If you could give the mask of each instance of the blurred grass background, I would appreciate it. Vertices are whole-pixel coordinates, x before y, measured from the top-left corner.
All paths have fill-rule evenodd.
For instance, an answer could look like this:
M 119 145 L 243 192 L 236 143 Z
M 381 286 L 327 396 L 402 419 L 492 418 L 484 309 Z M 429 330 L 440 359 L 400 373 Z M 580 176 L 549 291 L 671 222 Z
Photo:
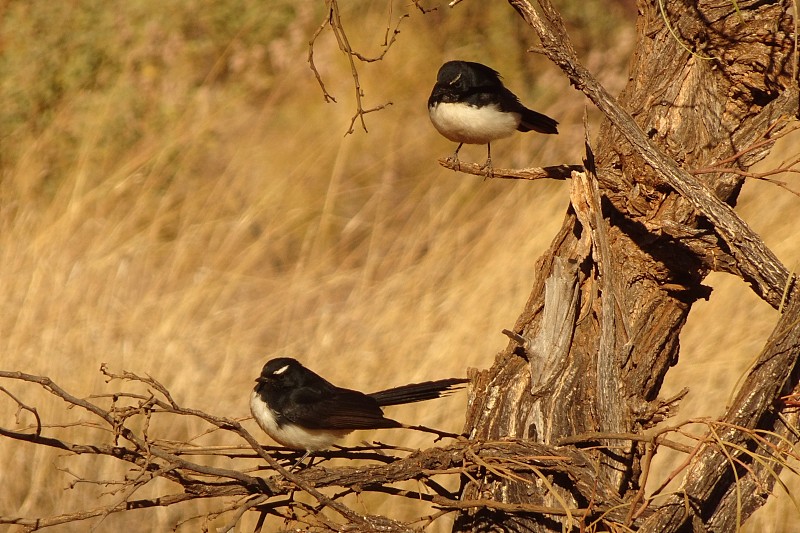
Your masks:
M 349 66 L 328 31 L 318 39 L 314 58 L 337 104 L 327 104 L 306 62 L 308 40 L 324 18 L 324 3 L 250 0 L 114 3 L 74 0 L 67 2 L 5 2 L 0 7 L 0 348 L 3 369 L 46 375 L 78 396 L 114 391 L 98 372 L 100 364 L 153 376 L 167 386 L 178 403 L 224 416 L 245 417 L 252 382 L 267 358 L 293 355 L 336 383 L 370 391 L 411 381 L 465 375 L 467 367 L 487 367 L 506 341 L 499 330 L 512 326 L 529 294 L 535 261 L 560 226 L 568 201 L 566 183 L 488 181 L 443 170 L 435 162 L 456 148 L 430 126 L 425 105 L 440 63 L 453 58 L 477 60 L 495 67 L 525 103 L 560 120 L 560 136 L 518 135 L 495 144 L 492 157 L 498 167 L 579 163 L 582 151 L 584 99 L 547 60 L 525 50 L 538 43 L 508 5 L 466 2 L 451 10 L 443 3 L 427 16 L 405 3 L 353 1 L 340 6 L 352 47 L 368 56 L 379 54 L 386 29 L 407 11 L 397 42 L 382 62 L 359 65 L 366 108 L 392 101 L 390 108 L 365 116 L 369 131 L 343 135 L 355 110 Z M 721 414 L 734 384 L 765 341 L 778 315 L 736 278 L 713 275 L 708 281 L 715 289 L 710 301 L 697 303 L 683 333 L 681 362 L 666 378 L 664 396 L 690 385 L 680 417 Z M 0 516 L 47 516 L 116 500 L 98 487 L 82 485 L 67 491 L 76 474 L 100 480 L 121 475 L 118 466 L 95 459 L 86 460 L 0 439 Z M 593 0 L 561 6 L 585 63 L 614 94 L 626 83 L 635 12 L 631 3 Z M 760 182 L 746 184 L 738 209 L 790 268 L 797 266 L 800 248 L 794 230 L 800 199 L 776 187 Z M 204 508 L 190 505 L 108 517 L 95 530 L 164 531 Z M 393 409 L 392 417 L 454 431 L 462 429 L 464 393 L 436 403 Z M 51 423 L 86 419 L 35 388 L 4 384 Z M 790 531 L 800 514 L 782 493 L 747 526 L 765 532 Z M 374 438 L 410 446 L 430 445 L 427 437 L 400 431 L 355 435 L 348 442 Z M 783 141 L 764 168 L 796 151 L 797 137 Z M 0 424 L 13 428 L 15 404 L 4 398 Z M 199 426 L 163 428 L 172 439 L 194 436 Z M 466 146 L 460 154 L 465 161 L 483 161 L 486 148 Z M 392 513 L 392 504 L 377 501 L 368 511 Z M 59 434 L 80 441 L 86 434 L 68 428 Z M 660 466 L 667 473 L 675 459 L 666 455 Z M 590 107 L 591 127 L 596 132 L 599 115 Z M 197 530 L 197 520 L 180 529 Z

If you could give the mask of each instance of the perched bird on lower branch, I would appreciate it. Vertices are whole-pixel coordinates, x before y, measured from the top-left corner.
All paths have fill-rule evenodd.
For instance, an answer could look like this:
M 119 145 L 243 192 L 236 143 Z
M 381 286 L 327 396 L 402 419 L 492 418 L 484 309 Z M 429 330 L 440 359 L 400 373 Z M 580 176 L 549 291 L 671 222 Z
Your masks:
M 462 378 L 452 378 L 405 385 L 369 394 L 335 386 L 303 365 L 293 358 L 277 358 L 269 361 L 264 365 L 250 399 L 250 409 L 260 427 L 277 442 L 289 448 L 311 452 L 327 448 L 336 440 L 355 430 L 394 428 L 428 429 L 414 426 L 408 426 L 384 416 L 381 407 L 418 402 L 438 398 L 458 389 L 470 380 Z M 441 436 L 443 432 L 428 430 Z

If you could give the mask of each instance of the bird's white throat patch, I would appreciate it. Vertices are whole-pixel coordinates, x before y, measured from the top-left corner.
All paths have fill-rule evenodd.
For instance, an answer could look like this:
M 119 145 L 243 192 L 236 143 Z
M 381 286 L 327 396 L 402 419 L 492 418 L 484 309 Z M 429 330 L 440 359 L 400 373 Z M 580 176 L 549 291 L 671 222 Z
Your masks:
M 473 144 L 486 144 L 492 141 L 509 136 L 516 130 L 520 120 L 520 114 L 503 112 L 495 104 L 479 107 L 463 103 L 449 103 L 441 102 L 429 108 L 430 119 L 437 130 L 445 137 L 454 142 Z

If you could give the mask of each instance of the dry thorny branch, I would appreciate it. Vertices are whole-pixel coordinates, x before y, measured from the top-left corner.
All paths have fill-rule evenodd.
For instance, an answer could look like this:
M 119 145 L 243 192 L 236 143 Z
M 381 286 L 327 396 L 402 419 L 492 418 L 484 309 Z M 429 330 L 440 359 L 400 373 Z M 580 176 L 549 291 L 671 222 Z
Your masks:
M 741 160 L 753 152 L 770 147 L 779 139 L 800 130 L 800 123 L 790 121 L 783 117 L 775 121 L 763 134 L 762 139 L 746 147 L 729 157 L 703 167 L 689 170 L 689 175 L 697 175 L 714 173 L 727 174 L 735 174 L 743 177 L 767 182 L 782 188 L 794 195 L 800 197 L 800 190 L 794 189 L 788 182 L 775 179 L 772 177 L 781 174 L 800 174 L 800 156 L 794 157 L 762 172 L 753 172 Z M 533 167 L 518 169 L 493 168 L 491 179 L 529 180 L 550 179 L 564 180 L 571 177 L 572 172 L 581 172 L 585 169 L 580 165 L 560 165 L 545 167 Z M 438 162 L 444 168 L 486 178 L 486 171 L 479 163 L 454 162 L 446 158 L 442 158 Z M 598 169 L 598 174 L 602 177 L 604 169 Z M 773 133 L 777 128 L 781 131 Z
M 790 134 L 800 129 L 800 123 L 782 116 L 772 124 L 764 133 L 761 139 L 744 148 L 731 156 L 702 168 L 693 169 L 689 173 L 693 175 L 716 173 L 735 174 L 750 179 L 762 180 L 778 186 L 795 195 L 800 197 L 800 192 L 791 188 L 786 182 L 777 180 L 770 177 L 780 174 L 800 174 L 800 156 L 784 161 L 773 168 L 762 172 L 752 172 L 746 165 L 741 164 L 741 160 L 747 155 L 772 146 L 777 140 Z M 772 133 L 777 129 L 778 133 Z
M 382 60 L 396 40 L 402 20 L 410 15 L 404 14 L 399 18 L 393 31 L 387 24 L 383 45 L 383 51 L 375 57 L 369 57 L 362 54 L 352 48 L 342 23 L 338 0 L 328 0 L 325 18 L 313 35 L 309 43 L 308 62 L 319 84 L 326 102 L 336 102 L 335 98 L 330 94 L 326 88 L 321 75 L 314 61 L 314 48 L 317 39 L 328 26 L 335 37 L 339 48 L 346 56 L 349 64 L 354 86 L 356 103 L 356 112 L 352 118 L 346 135 L 353 133 L 356 120 L 360 120 L 363 130 L 367 131 L 364 115 L 383 109 L 393 103 L 389 102 L 370 108 L 364 108 L 363 101 L 364 94 L 360 80 L 356 60 L 366 63 L 374 62 Z M 392 12 L 390 3 L 389 16 L 391 20 Z M 425 10 L 415 3 L 424 14 Z
M 486 509 L 506 512 L 567 517 L 585 530 L 630 528 L 653 513 L 668 484 L 679 477 L 701 448 L 716 447 L 736 466 L 748 470 L 753 463 L 786 467 L 788 459 L 800 459 L 788 442 L 771 439 L 763 432 L 705 419 L 692 420 L 644 434 L 580 434 L 552 446 L 517 440 L 485 442 L 458 439 L 440 447 L 415 450 L 380 443 L 317 453 L 318 465 L 298 470 L 285 467 L 297 461 L 298 452 L 262 446 L 238 421 L 179 406 L 166 387 L 154 379 L 125 372 L 115 374 L 102 365 L 101 372 L 110 380 L 135 384 L 136 389 L 96 395 L 86 399 L 75 397 L 46 377 L 0 370 L 0 376 L 18 388 L 34 383 L 67 404 L 93 415 L 93 419 L 66 424 L 51 424 L 22 399 L 33 394 L 24 388 L 13 393 L 0 387 L 16 409 L 15 428 L 0 427 L 0 436 L 65 451 L 75 455 L 104 457 L 128 465 L 128 473 L 116 479 L 89 479 L 66 468 L 57 468 L 73 478 L 67 486 L 101 485 L 108 496 L 99 506 L 46 517 L 0 516 L 0 523 L 21 525 L 31 531 L 91 519 L 102 521 L 107 515 L 141 509 L 170 506 L 195 500 L 209 502 L 205 515 L 185 516 L 175 527 L 198 521 L 206 531 L 214 520 L 226 518 L 222 531 L 231 531 L 247 512 L 257 513 L 256 530 L 260 530 L 267 519 L 315 530 L 371 530 L 404 531 L 420 529 L 454 511 Z M 648 496 L 644 492 L 650 461 L 644 463 L 639 491 L 625 500 L 592 473 L 600 455 L 613 452 L 621 440 L 645 446 L 650 460 L 662 446 L 685 454 L 687 459 Z M 532 490 L 552 491 L 555 484 L 568 489 L 587 505 L 577 508 L 505 503 L 484 499 L 462 501 L 442 483 L 461 478 L 490 483 L 503 478 L 530 482 Z M 419 504 L 420 510 L 412 520 L 372 515 L 354 510 L 345 497 L 374 493 Z M 171 439 L 166 428 L 180 427 L 187 418 L 201 419 L 206 427 L 190 440 Z M 91 442 L 73 442 L 58 434 L 69 426 L 85 435 L 102 435 Z M 153 497 L 137 497 L 138 492 L 158 478 L 170 482 Z M 229 445 L 202 445 L 197 442 L 201 437 L 221 431 Z M 725 430 L 735 430 L 748 438 L 747 447 L 718 437 Z M 23 411 L 33 415 L 34 424 L 23 423 Z

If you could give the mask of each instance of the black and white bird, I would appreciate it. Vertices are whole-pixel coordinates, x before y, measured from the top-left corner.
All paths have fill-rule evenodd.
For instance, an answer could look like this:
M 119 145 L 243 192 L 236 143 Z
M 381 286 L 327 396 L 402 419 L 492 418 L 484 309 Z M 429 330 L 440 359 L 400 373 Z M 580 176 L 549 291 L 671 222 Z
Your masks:
M 487 162 L 481 167 L 491 169 L 491 142 L 509 136 L 516 131 L 524 132 L 533 131 L 546 134 L 558 134 L 557 121 L 545 115 L 527 108 L 521 103 L 517 96 L 505 87 L 498 72 L 483 64 L 466 61 L 448 61 L 440 67 L 434 87 L 428 101 L 429 117 L 439 133 L 448 139 L 459 144 L 453 156 L 449 159 L 458 165 L 458 153 L 463 144 L 487 144 Z
M 441 397 L 457 389 L 469 379 L 455 378 L 405 385 L 369 394 L 335 386 L 294 359 L 282 357 L 270 360 L 264 365 L 250 399 L 250 410 L 259 425 L 269 436 L 280 444 L 289 448 L 310 452 L 322 450 L 328 447 L 336 440 L 355 430 L 410 427 L 384 416 L 381 407 L 417 402 Z

